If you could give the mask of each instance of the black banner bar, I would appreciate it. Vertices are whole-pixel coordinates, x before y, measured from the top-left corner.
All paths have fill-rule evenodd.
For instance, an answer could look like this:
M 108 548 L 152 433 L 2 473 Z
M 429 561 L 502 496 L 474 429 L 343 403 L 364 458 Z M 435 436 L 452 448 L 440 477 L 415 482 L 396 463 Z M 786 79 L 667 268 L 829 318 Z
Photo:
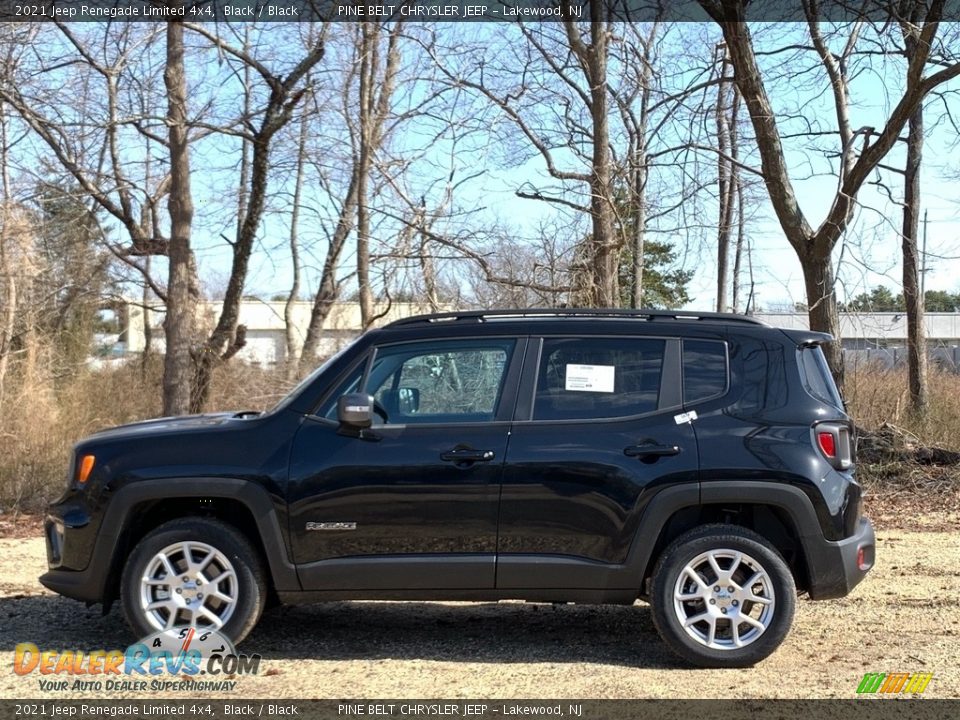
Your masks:
M 534 718 L 577 720 L 695 720 L 701 718 L 808 720 L 819 718 L 834 720 L 944 720 L 960 717 L 960 700 L 938 700 L 930 698 L 907 700 L 877 697 L 848 700 L 437 700 L 303 700 L 222 699 L 38 700 L 0 700 L 0 718 L 15 720 L 99 720 L 103 718 L 119 718 L 145 720 L 236 720 L 240 718 L 262 718 L 268 720 L 461 720 L 527 720 Z
M 568 19 L 590 20 L 593 0 L 393 0 L 386 2 L 338 0 L 0 0 L 0 20 L 19 22 L 65 21 L 70 22 L 137 21 L 163 21 L 179 19 L 195 22 L 276 22 L 390 20 L 444 22 L 532 22 Z M 737 21 L 806 21 L 800 0 L 704 0 L 711 9 L 709 15 L 698 0 L 596 0 L 611 19 L 636 22 L 645 21 L 701 22 L 715 19 Z M 850 21 L 860 19 L 878 22 L 898 21 L 898 0 L 821 0 L 817 5 L 820 19 L 827 21 Z M 960 0 L 945 0 L 941 20 L 960 20 Z

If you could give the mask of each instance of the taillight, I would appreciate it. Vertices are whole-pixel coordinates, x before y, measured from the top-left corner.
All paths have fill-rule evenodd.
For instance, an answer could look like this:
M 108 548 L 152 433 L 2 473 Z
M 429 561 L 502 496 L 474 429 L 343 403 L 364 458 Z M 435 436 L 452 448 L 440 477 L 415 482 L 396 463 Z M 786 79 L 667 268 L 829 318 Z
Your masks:
M 836 469 L 844 470 L 850 468 L 852 464 L 852 448 L 850 428 L 845 424 L 833 422 L 817 423 L 814 429 L 814 438 L 815 444 L 823 457 Z
M 94 467 L 95 461 L 95 455 L 83 455 L 77 466 L 76 479 L 78 483 L 82 485 L 86 483 Z
M 836 444 L 834 435 L 829 432 L 818 432 L 817 435 L 819 447 L 823 453 L 828 459 L 832 459 L 836 458 Z

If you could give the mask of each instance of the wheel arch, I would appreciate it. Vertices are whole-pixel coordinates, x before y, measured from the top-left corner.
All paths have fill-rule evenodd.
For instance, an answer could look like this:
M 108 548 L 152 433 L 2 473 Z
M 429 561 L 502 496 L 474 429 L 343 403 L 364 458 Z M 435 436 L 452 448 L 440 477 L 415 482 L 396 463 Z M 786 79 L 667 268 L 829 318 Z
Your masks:
M 137 482 L 120 489 L 111 500 L 100 530 L 95 554 L 105 558 L 102 599 L 105 612 L 117 597 L 119 583 L 125 561 L 136 544 L 152 530 L 167 521 L 183 517 L 213 517 L 234 527 L 246 537 L 260 554 L 269 572 L 269 587 L 272 592 L 297 591 L 300 587 L 277 511 L 267 491 L 259 486 L 244 480 L 219 478 L 178 478 Z
M 649 583 L 656 561 L 673 540 L 694 527 L 718 523 L 749 528 L 769 541 L 785 559 L 792 572 L 798 588 L 807 589 L 810 583 L 812 555 L 807 549 L 807 539 L 821 533 L 814 509 L 808 497 L 799 489 L 780 483 L 764 481 L 718 481 L 699 486 L 692 484 L 674 486 L 658 493 L 646 510 L 628 560 L 633 576 L 641 579 L 640 596 L 646 598 L 649 594 Z

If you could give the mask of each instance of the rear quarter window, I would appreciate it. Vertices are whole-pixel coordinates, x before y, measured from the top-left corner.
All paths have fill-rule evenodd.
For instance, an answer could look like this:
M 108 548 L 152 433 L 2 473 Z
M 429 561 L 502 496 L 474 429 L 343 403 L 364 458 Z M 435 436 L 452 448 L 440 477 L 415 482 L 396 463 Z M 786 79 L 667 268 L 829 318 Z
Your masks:
M 817 347 L 804 347 L 799 350 L 799 362 L 803 384 L 808 394 L 817 399 L 839 409 L 843 410 L 843 403 L 821 348 Z

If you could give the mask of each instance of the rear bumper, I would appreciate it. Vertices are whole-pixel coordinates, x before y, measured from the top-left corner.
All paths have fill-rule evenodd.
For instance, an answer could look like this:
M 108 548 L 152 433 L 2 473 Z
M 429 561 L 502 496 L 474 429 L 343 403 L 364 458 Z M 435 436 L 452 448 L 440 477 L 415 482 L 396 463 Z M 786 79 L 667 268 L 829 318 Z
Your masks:
M 827 541 L 822 538 L 804 538 L 804 544 L 810 581 L 808 590 L 811 598 L 815 600 L 838 598 L 848 595 L 856 585 L 860 583 L 875 563 L 876 542 L 873 527 L 868 519 L 862 518 L 855 534 L 848 538 L 835 542 Z

